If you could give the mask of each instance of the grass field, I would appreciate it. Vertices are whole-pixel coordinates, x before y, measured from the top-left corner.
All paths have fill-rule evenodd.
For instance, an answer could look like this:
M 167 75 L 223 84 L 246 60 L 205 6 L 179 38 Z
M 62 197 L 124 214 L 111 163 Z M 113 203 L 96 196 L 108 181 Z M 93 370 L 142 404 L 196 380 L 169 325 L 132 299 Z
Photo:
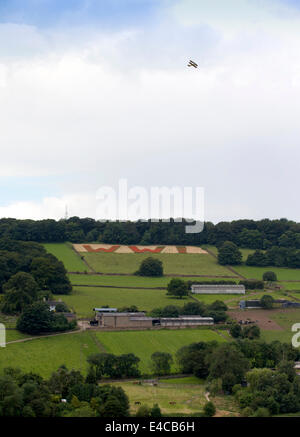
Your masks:
M 300 269 L 294 269 L 274 267 L 252 267 L 244 264 L 239 266 L 233 266 L 234 270 L 244 277 L 251 279 L 262 279 L 263 273 L 267 271 L 274 271 L 277 275 L 278 281 L 285 280 L 300 280 Z M 243 257 L 243 261 L 245 262 L 249 254 L 253 253 L 255 251 L 252 249 L 239 249 L 242 253 Z M 218 254 L 218 250 L 215 246 L 205 245 L 202 249 L 208 249 L 216 255 Z
M 67 243 L 57 243 L 49 244 L 51 243 L 43 245 L 47 251 L 57 257 L 61 261 L 63 262 L 65 267 L 67 271 L 72 272 L 77 272 L 91 271 L 88 267 L 75 252 L 72 248 L 72 245 Z
M 63 296 L 63 300 L 70 308 L 74 310 L 79 318 L 85 318 L 93 316 L 93 308 L 100 307 L 107 305 L 111 307 L 120 308 L 126 306 L 136 305 L 140 310 L 150 311 L 155 308 L 170 305 L 175 305 L 182 306 L 187 302 L 192 301 L 192 298 L 175 299 L 166 295 L 166 290 L 145 290 L 104 288 L 84 287 L 74 287 L 72 294 L 67 296 Z
M 245 295 L 233 295 L 235 294 L 229 295 L 224 294 L 212 295 L 192 295 L 198 300 L 206 304 L 210 304 L 217 300 L 221 300 L 231 307 L 237 307 L 242 299 L 243 300 L 259 299 L 266 294 L 271 295 L 275 299 L 282 299 L 291 300 L 292 298 L 286 295 L 284 291 L 278 291 L 268 292 L 260 290 L 258 291 L 253 290 L 247 291 Z
M 140 366 L 141 371 L 147 373 L 151 373 L 151 369 L 149 365 L 151 356 L 154 352 L 161 351 L 168 352 L 174 355 L 179 348 L 194 342 L 215 340 L 221 342 L 226 341 L 222 337 L 212 330 L 206 329 L 186 329 L 182 330 L 133 331 L 123 332 L 96 332 L 95 335 L 107 351 L 116 354 L 133 353 L 141 359 Z M 179 371 L 173 363 L 172 370 L 174 372 Z
M 252 279 L 262 279 L 263 273 L 267 271 L 271 271 L 275 272 L 279 281 L 286 280 L 300 280 L 300 269 L 294 269 L 274 267 L 254 267 L 243 265 L 239 266 L 234 266 L 234 268 L 238 273 L 247 278 Z
M 226 303 L 227 304 L 228 302 L 228 306 L 236 306 L 239 302 L 245 298 L 245 295 L 228 295 L 223 294 L 213 295 L 195 295 L 197 294 L 193 295 L 197 300 L 204 303 L 208 305 L 216 301 L 216 300 L 220 300 Z
M 214 257 L 208 254 L 151 254 L 151 257 L 159 259 L 163 262 L 164 270 L 164 274 L 171 274 L 198 275 L 219 275 L 232 276 L 233 274 L 224 267 L 219 265 Z M 149 257 L 149 254 L 126 254 L 104 253 L 85 253 L 84 256 L 89 265 L 97 272 L 104 273 L 123 273 L 132 274 L 138 270 L 140 264 L 145 258 Z
M 198 416 L 202 413 L 204 404 L 206 403 L 205 392 L 205 385 L 195 378 L 179 378 L 159 381 L 157 386 L 152 386 L 148 384 L 137 385 L 130 382 L 124 383 L 115 383 L 114 385 L 122 387 L 128 396 L 130 401 L 131 413 L 134 415 L 139 407 L 135 402 L 139 402 L 143 405 L 147 405 L 151 408 L 156 402 L 165 416 L 178 417 L 186 416 L 189 417 Z M 234 400 L 233 396 L 217 396 L 212 398 L 217 410 L 217 416 L 239 416 L 238 408 Z M 177 402 L 174 406 L 169 404 L 173 401 Z
M 11 366 L 18 367 L 27 372 L 35 372 L 45 377 L 49 377 L 53 371 L 57 370 L 58 367 L 64 364 L 70 369 L 82 370 L 83 373 L 86 373 L 87 366 L 86 359 L 91 354 L 100 352 L 89 333 L 75 333 L 71 334 L 62 335 L 7 345 L 7 348 L 0 348 L 0 369 Z
M 275 341 L 279 341 L 283 343 L 291 343 L 293 334 L 291 331 L 285 330 L 281 331 L 277 330 L 265 330 L 261 331 L 261 339 L 269 343 L 270 342 Z
M 281 282 L 280 284 L 285 290 L 298 291 L 300 292 L 300 282 Z
M 261 332 L 262 338 L 266 341 L 270 342 L 274 340 L 278 340 L 282 342 L 290 343 L 294 334 L 291 330 L 292 325 L 296 323 L 300 323 L 300 309 L 290 309 L 292 310 L 287 310 L 279 312 L 272 313 L 270 318 L 279 324 L 284 330 L 271 330 L 273 331 L 264 330 Z
M 98 275 L 80 275 L 68 274 L 72 284 L 83 285 L 101 285 L 106 286 L 127 287 L 145 287 L 149 288 L 162 287 L 167 287 L 168 283 L 171 281 L 172 277 L 151 277 L 129 276 Z M 185 277 L 184 280 L 187 281 L 189 280 L 198 282 L 202 280 L 207 281 L 213 280 L 213 278 L 186 277 Z
M 6 331 L 6 342 L 8 342 L 22 339 L 30 337 L 32 337 L 32 336 L 28 334 L 24 334 L 17 330 L 11 329 L 7 330 Z
M 122 387 L 128 396 L 130 401 L 131 413 L 135 414 L 140 405 L 135 405 L 135 402 L 141 402 L 142 405 L 147 405 L 150 407 L 157 403 L 160 407 L 163 414 L 167 416 L 186 415 L 194 415 L 201 412 L 206 401 L 205 396 L 205 390 L 204 385 L 197 384 L 189 386 L 185 384 L 163 383 L 159 383 L 158 386 L 152 386 L 149 384 L 136 385 L 132 383 L 115 383 L 114 385 Z M 176 401 L 176 405 L 170 405 L 170 401 Z

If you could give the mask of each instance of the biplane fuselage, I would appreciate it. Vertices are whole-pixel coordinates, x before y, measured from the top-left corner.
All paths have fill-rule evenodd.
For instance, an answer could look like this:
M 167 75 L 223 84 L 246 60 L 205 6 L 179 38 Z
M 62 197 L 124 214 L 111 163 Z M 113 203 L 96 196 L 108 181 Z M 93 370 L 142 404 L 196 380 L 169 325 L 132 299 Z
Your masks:
M 198 65 L 194 62 L 191 60 L 190 59 L 188 66 L 189 67 L 199 68 L 198 67 Z

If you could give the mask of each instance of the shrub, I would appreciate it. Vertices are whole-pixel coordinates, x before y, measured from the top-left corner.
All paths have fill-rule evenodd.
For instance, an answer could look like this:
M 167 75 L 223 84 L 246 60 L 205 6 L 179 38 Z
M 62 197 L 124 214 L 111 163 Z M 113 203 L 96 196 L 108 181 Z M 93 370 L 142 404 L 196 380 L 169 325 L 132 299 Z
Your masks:
M 242 254 L 238 248 L 233 242 L 227 241 L 220 247 L 218 254 L 218 260 L 219 264 L 224 265 L 238 265 L 242 263 Z
M 173 296 L 178 298 L 182 299 L 183 296 L 187 296 L 188 294 L 188 287 L 185 281 L 182 280 L 178 278 L 174 278 L 169 282 L 168 286 L 168 290 L 167 295 Z
M 213 402 L 209 401 L 204 405 L 203 412 L 206 417 L 212 417 L 214 416 L 216 412 L 216 408 Z
M 260 280 L 256 280 L 248 279 L 246 280 L 241 280 L 239 283 L 239 285 L 244 285 L 246 289 L 247 290 L 264 289 L 264 282 Z
M 277 282 L 277 277 L 276 273 L 271 271 L 268 271 L 263 274 L 263 281 L 270 282 Z
M 272 296 L 270 295 L 265 295 L 261 297 L 260 301 L 262 308 L 267 309 L 272 309 L 274 304 L 274 300 Z
M 163 265 L 161 260 L 150 257 L 142 261 L 142 262 L 139 269 L 135 274 L 139 276 L 143 276 L 156 277 L 163 276 Z

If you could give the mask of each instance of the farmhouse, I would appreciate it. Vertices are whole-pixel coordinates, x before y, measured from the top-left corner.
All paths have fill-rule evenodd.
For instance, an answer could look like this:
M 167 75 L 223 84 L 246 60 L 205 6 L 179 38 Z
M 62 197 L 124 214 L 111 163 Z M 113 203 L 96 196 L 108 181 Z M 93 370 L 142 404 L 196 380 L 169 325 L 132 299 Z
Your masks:
M 243 285 L 219 285 L 199 284 L 193 284 L 191 287 L 191 292 L 194 294 L 245 294 L 245 286 Z
M 47 300 L 44 299 L 44 303 L 45 301 L 49 306 L 50 311 L 54 312 L 55 310 L 56 312 L 56 307 L 57 305 L 62 303 L 62 302 L 61 298 L 59 301 L 55 301 Z
M 142 328 L 165 327 L 180 327 L 214 325 L 214 319 L 209 317 L 193 316 L 181 316 L 177 318 L 154 318 L 146 316 L 145 312 L 140 312 L 132 313 L 128 312 L 120 313 L 116 312 L 112 313 L 104 312 L 96 312 L 96 319 L 98 322 L 98 326 L 104 328 L 120 329 L 133 328 Z

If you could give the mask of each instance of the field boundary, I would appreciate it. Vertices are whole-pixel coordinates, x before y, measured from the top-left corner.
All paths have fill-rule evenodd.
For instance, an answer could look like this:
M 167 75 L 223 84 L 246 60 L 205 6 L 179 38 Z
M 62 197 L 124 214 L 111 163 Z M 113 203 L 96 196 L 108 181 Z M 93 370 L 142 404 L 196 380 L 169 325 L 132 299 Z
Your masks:
M 247 278 L 239 273 L 234 269 L 231 266 L 227 265 L 222 266 L 235 274 L 235 275 L 243 279 L 244 280 L 248 279 Z M 210 249 L 206 249 L 208 253 L 214 257 L 216 259 L 218 259 L 217 255 L 213 253 Z
M 101 353 L 107 353 L 107 351 L 103 344 L 101 343 L 95 335 L 94 332 L 90 331 L 88 331 L 90 334 L 90 336 L 94 342 Z
M 91 284 L 87 285 L 83 284 L 72 284 L 72 287 L 82 287 L 101 288 L 105 288 L 122 289 L 145 290 L 167 290 L 167 287 L 146 287 L 124 286 L 103 285 L 95 285 Z
M 73 244 L 72 243 L 68 243 L 70 244 L 72 249 L 75 253 L 85 264 L 91 272 L 93 275 L 93 273 L 95 274 L 96 273 L 94 269 L 89 265 L 84 256 L 80 255 L 80 253 L 76 251 L 76 250 Z M 86 274 L 87 273 L 81 272 L 82 274 Z
M 184 274 L 177 274 L 173 273 L 175 274 L 166 274 L 162 276 L 165 277 L 179 277 L 186 278 L 184 277 L 191 278 L 205 278 L 224 279 L 236 279 L 238 278 L 237 274 L 236 276 L 222 275 L 210 275 Z M 134 276 L 134 274 L 132 273 L 101 273 L 97 272 L 93 271 L 95 272 L 66 272 L 69 274 L 81 276 L 80 275 L 88 276 L 86 275 L 95 276 L 125 276 L 123 277 L 130 276 Z

